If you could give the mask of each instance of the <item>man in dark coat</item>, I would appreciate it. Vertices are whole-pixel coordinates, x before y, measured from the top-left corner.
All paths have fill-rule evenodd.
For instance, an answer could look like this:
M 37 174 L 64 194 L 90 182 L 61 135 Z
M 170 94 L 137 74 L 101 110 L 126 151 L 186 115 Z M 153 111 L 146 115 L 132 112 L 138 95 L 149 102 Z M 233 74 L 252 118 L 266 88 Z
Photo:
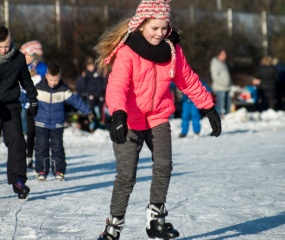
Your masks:
M 35 116 L 37 112 L 37 91 L 32 81 L 24 56 L 20 51 L 16 50 L 12 41 L 11 34 L 5 26 L 0 26 L 0 127 L 3 132 L 4 143 L 8 149 L 7 171 L 8 183 L 13 185 L 13 189 L 20 199 L 26 199 L 30 190 L 29 187 L 25 185 L 27 179 L 26 172 L 26 149 L 24 136 L 22 131 L 21 116 L 20 117 L 21 109 L 21 105 L 18 101 L 20 93 L 20 85 L 26 90 L 29 101 L 30 102 L 29 113 Z

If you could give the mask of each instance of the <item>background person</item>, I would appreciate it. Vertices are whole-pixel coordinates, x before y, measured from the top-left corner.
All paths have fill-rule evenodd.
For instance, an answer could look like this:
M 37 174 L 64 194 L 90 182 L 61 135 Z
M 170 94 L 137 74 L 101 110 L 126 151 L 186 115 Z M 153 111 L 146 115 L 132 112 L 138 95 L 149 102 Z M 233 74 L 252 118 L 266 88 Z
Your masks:
M 103 77 L 98 74 L 97 69 L 95 65 L 95 59 L 90 57 L 86 61 L 86 68 L 78 78 L 76 82 L 76 91 L 79 96 L 86 102 L 93 112 L 96 117 L 95 122 L 90 123 L 89 130 L 93 131 L 99 128 L 103 128 L 103 124 L 105 119 L 105 110 L 104 112 L 106 86 L 107 80 Z
M 0 126 L 2 130 L 5 145 L 8 149 L 7 174 L 8 180 L 8 184 L 12 184 L 14 192 L 17 193 L 19 198 L 26 199 L 28 194 L 30 191 L 29 187 L 25 185 L 27 179 L 26 170 L 27 169 L 26 162 L 26 150 L 25 141 L 22 129 L 21 118 L 20 111 L 21 113 L 21 104 L 19 103 L 20 89 L 20 84 L 26 92 L 30 105 L 28 110 L 30 114 L 35 115 L 37 111 L 37 92 L 30 75 L 28 68 L 26 64 L 24 55 L 16 49 L 12 40 L 11 34 L 5 26 L 0 26 L 0 70 L 1 74 L 0 81 Z
M 61 68 L 56 64 L 51 64 L 48 68 L 45 78 L 36 85 L 38 92 L 38 100 L 39 106 L 38 113 L 35 118 L 36 139 L 35 142 L 35 169 L 37 173 L 37 178 L 42 181 L 45 180 L 50 171 L 50 166 L 56 180 L 63 180 L 66 169 L 66 162 L 63 141 L 63 137 L 65 117 L 65 103 L 69 104 L 80 111 L 85 115 L 88 115 L 90 121 L 94 121 L 94 115 L 86 103 L 77 95 L 72 93 L 66 84 L 62 80 Z
M 269 108 L 276 110 L 276 104 L 277 100 L 276 96 L 277 88 L 276 90 L 278 76 L 277 71 L 274 65 L 273 64 L 273 60 L 271 56 L 267 55 L 262 58 L 260 62 L 260 65 L 257 71 L 256 76 L 261 81 L 258 90 L 258 94 L 260 98 L 262 107 L 261 110 L 263 111 L 268 109 Z
M 218 48 L 215 55 L 211 60 L 210 65 L 210 71 L 212 82 L 212 88 L 216 98 L 216 109 L 218 113 L 222 116 L 230 112 L 231 110 L 232 99 L 230 95 L 230 91 L 232 84 L 232 82 L 230 74 L 228 67 L 226 63 L 227 58 L 227 54 L 224 48 Z
M 43 55 L 42 44 L 38 41 L 34 40 L 25 43 L 21 46 L 20 50 L 25 56 L 26 62 L 32 78 L 34 85 L 38 84 L 45 75 L 47 70 L 47 64 L 43 60 Z M 27 137 L 26 141 L 27 147 L 27 167 L 33 169 L 33 155 L 34 151 L 35 133 L 35 125 L 34 116 L 28 113 L 25 109 L 29 107 L 29 103 L 25 101 L 21 101 L 23 102 L 22 117 L 22 122 L 24 126 L 26 123 L 26 131 Z M 25 94 L 25 91 L 23 89 L 22 94 Z
M 182 108 L 181 121 L 181 133 L 179 134 L 179 138 L 183 138 L 187 136 L 189 129 L 190 122 L 192 122 L 192 128 L 194 135 L 194 137 L 198 137 L 200 133 L 201 129 L 201 123 L 200 125 L 201 115 L 200 110 L 197 108 L 191 99 L 186 96 L 188 95 L 183 94 L 181 101 Z M 202 84 L 205 86 L 208 91 L 212 93 L 211 89 L 205 82 L 201 80 Z

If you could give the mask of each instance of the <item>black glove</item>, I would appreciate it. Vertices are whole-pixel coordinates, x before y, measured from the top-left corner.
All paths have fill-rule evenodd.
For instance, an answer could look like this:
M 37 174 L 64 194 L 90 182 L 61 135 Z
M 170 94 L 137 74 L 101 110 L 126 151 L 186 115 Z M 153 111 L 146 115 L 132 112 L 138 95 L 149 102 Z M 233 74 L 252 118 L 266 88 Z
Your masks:
M 89 122 L 90 123 L 96 122 L 95 121 L 95 115 L 91 112 L 90 112 L 87 117 Z
M 213 132 L 209 135 L 217 137 L 221 134 L 222 129 L 220 116 L 219 115 L 215 108 L 216 107 L 213 107 L 209 109 L 203 109 L 201 110 L 205 113 L 209 120 L 211 127 L 213 131 L 211 131 Z
M 30 105 L 28 109 L 27 110 L 28 115 L 34 117 L 37 115 L 38 109 L 38 104 L 37 99 L 30 99 Z
M 118 143 L 116 144 L 121 144 L 126 142 L 126 138 L 128 130 L 127 121 L 127 114 L 125 111 L 121 110 L 118 110 L 114 112 L 111 119 L 110 132 L 110 136 L 112 141 Z

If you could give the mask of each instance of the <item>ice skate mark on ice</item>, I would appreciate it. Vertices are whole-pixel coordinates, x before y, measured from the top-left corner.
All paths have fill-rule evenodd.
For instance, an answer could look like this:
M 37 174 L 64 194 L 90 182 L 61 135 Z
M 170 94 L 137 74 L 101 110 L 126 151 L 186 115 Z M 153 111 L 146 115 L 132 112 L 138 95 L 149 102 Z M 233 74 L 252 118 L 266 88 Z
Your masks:
M 61 203 L 62 199 L 60 198 L 58 203 L 54 209 L 54 211 L 49 214 L 44 218 L 40 224 L 39 230 L 40 234 L 40 238 L 43 237 L 45 237 L 45 235 L 43 231 L 43 226 L 46 221 L 46 220 L 51 219 L 52 219 L 54 214 L 58 211 L 59 207 L 59 206 Z
M 15 214 L 15 225 L 12 239 L 16 238 L 15 237 L 16 231 L 17 233 L 18 223 L 18 216 L 19 214 L 22 210 L 23 205 L 27 202 L 22 200 L 21 201 L 23 202 L 18 210 Z

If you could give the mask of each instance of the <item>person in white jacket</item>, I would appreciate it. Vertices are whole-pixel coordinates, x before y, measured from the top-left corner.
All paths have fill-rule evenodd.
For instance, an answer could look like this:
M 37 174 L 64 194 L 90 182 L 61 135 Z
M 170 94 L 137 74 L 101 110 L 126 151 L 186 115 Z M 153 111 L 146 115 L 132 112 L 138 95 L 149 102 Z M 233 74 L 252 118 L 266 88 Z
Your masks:
M 230 94 L 230 90 L 232 83 L 231 77 L 230 74 L 228 67 L 226 63 L 227 55 L 227 54 L 225 50 L 226 49 L 220 48 L 217 52 L 216 56 L 211 59 L 210 66 L 210 70 L 212 81 L 212 88 L 216 97 L 216 104 L 215 104 L 217 112 L 222 116 L 230 112 L 232 100 Z

